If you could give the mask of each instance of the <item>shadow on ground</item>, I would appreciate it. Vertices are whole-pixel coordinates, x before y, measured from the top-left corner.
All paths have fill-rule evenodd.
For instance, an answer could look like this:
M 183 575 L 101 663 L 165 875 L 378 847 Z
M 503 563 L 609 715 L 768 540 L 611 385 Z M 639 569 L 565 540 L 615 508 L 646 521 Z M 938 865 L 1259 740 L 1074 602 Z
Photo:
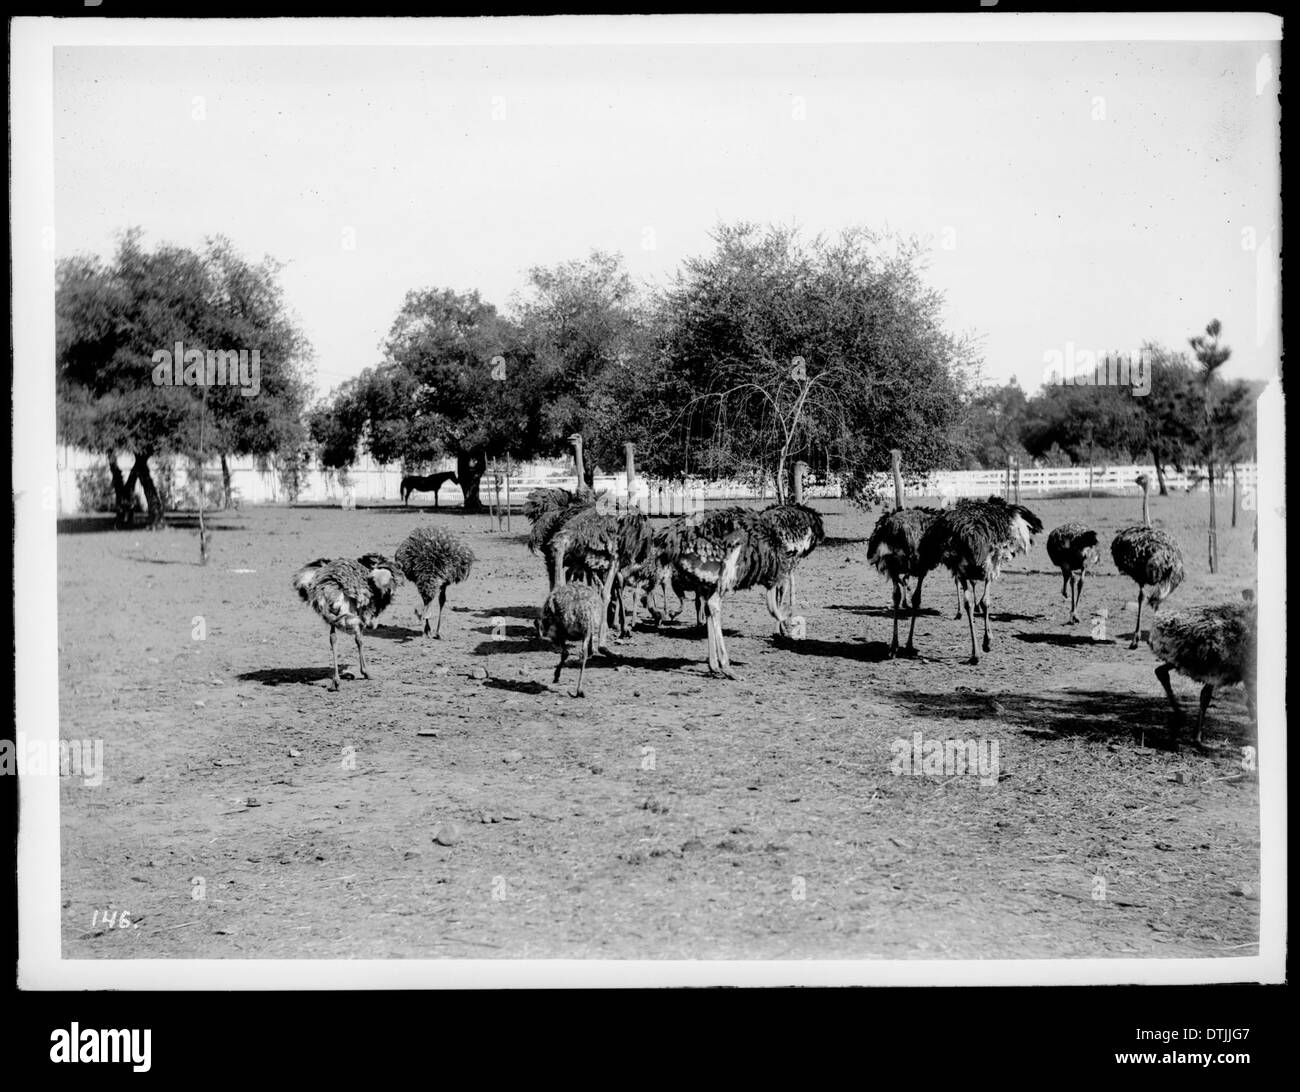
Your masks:
M 1015 692 L 979 693 L 968 691 L 942 692 L 898 691 L 888 696 L 913 714 L 937 719 L 976 720 L 1007 724 L 1039 736 L 1057 737 L 1076 736 L 1096 740 L 1153 741 L 1168 745 L 1172 737 L 1173 720 L 1170 708 L 1153 676 L 1151 696 L 1121 695 L 1106 690 L 1073 690 L 1053 692 L 1046 696 L 1028 697 Z M 1253 731 L 1246 716 L 1242 692 L 1219 690 L 1209 711 L 1204 735 L 1211 741 L 1241 743 L 1253 740 Z M 1197 690 L 1183 695 L 1182 708 L 1189 717 L 1195 716 Z M 1191 725 L 1183 727 L 1183 739 L 1190 739 Z
M 265 668 L 238 674 L 239 681 L 258 682 L 268 686 L 274 686 L 286 684 L 315 684 L 331 678 L 333 673 L 330 666 L 323 667 Z M 349 678 L 349 672 L 345 670 L 345 665 L 340 661 L 339 669 L 341 678 L 345 679 Z

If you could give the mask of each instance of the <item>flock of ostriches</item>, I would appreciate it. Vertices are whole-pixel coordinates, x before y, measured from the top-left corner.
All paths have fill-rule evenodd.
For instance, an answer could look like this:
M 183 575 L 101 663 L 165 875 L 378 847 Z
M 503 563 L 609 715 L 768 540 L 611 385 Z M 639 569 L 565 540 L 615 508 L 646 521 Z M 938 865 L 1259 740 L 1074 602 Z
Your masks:
M 761 586 L 781 637 L 803 637 L 805 619 L 795 614 L 794 572 L 824 537 L 821 515 L 800 503 L 776 504 L 760 511 L 733 506 L 674 520 L 656 532 L 641 512 L 610 513 L 589 490 L 539 489 L 530 494 L 524 509 L 532 528 L 527 547 L 543 556 L 550 589 L 537 620 L 537 634 L 560 647 L 555 683 L 575 645 L 580 669 L 575 697 L 581 697 L 587 657 L 608 650 L 610 627 L 617 624 L 621 640 L 629 635 L 624 593 L 632 593 L 632 623 L 643 605 L 656 626 L 680 613 L 686 596 L 694 594 L 697 626 L 704 617 L 710 674 L 734 678 L 723 637 L 722 604 L 734 592 Z M 893 584 L 893 636 L 888 655 L 915 655 L 913 637 L 925 576 L 942 566 L 951 574 L 960 596 L 957 618 L 966 617 L 970 633 L 972 665 L 979 662 L 974 619 L 982 618 L 982 651 L 991 652 L 988 595 L 1005 561 L 1029 550 L 1043 523 L 1026 508 L 994 498 L 960 501 L 950 508 L 901 507 L 881 515 L 869 540 L 868 561 Z M 424 633 L 429 636 L 433 599 L 439 604 L 432 635 L 439 638 L 447 588 L 467 578 L 474 560 L 471 550 L 448 530 L 419 527 L 399 546 L 394 561 L 376 553 L 351 560 L 314 560 L 294 574 L 294 587 L 328 625 L 334 672 L 330 690 L 339 689 L 336 635 L 341 629 L 355 638 L 361 677 L 367 678 L 360 631 L 374 626 L 404 576 L 421 595 Z M 1199 746 L 1213 687 L 1244 683 L 1251 718 L 1255 719 L 1256 609 L 1248 593 L 1245 600 L 1157 616 L 1150 630 L 1150 644 L 1161 664 L 1155 670 L 1173 708 L 1176 726 L 1184 718 L 1168 677 L 1174 669 L 1203 684 L 1193 742 Z M 1185 576 L 1181 548 L 1170 534 L 1150 526 L 1147 478 L 1142 477 L 1144 523 L 1119 530 L 1110 546 L 1116 567 L 1138 585 L 1137 617 L 1130 649 L 1137 648 L 1144 601 L 1155 611 Z M 1047 535 L 1047 553 L 1063 575 L 1062 597 L 1069 600 L 1068 622 L 1076 623 L 1087 569 L 1099 562 L 1098 534 L 1080 522 L 1067 522 Z M 899 648 L 899 619 L 910 592 L 910 618 L 906 646 Z M 677 613 L 668 613 L 669 588 L 678 600 Z

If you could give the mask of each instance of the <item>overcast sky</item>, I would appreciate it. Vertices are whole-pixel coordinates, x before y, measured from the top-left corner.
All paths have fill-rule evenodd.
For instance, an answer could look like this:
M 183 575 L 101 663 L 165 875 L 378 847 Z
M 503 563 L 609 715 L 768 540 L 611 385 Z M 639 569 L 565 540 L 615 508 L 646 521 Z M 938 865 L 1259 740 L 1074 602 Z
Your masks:
M 1275 42 L 880 44 L 58 48 L 54 68 L 57 253 L 112 253 L 117 232 L 139 224 L 149 242 L 198 246 L 206 235 L 227 234 L 247 256 L 282 259 L 287 297 L 313 347 L 321 392 L 382 359 L 379 347 L 407 290 L 428 285 L 477 290 L 504 308 L 531 266 L 583 257 L 593 248 L 620 251 L 635 278 L 661 284 L 686 256 L 706 252 L 716 223 L 743 219 L 801 225 L 809 234 L 860 225 L 933 237 L 929 280 L 946 295 L 949 328 L 980 337 L 988 376 L 1038 388 L 1051 350 L 1135 348 L 1148 338 L 1180 347 L 1211 318 L 1219 317 L 1234 355 L 1224 374 L 1265 379 L 1277 369 L 1278 342 L 1269 292 L 1279 224 Z

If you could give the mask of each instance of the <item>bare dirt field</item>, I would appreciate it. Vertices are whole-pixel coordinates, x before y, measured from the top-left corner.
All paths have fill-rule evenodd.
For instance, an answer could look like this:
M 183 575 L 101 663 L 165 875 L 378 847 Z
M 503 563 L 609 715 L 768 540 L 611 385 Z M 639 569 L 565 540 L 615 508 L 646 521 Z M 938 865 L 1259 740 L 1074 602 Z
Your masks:
M 1167 750 L 1168 709 L 1149 646 L 1127 651 L 1137 590 L 1110 562 L 1111 535 L 1141 518 L 1138 498 L 1025 499 L 1046 526 L 1084 518 L 1101 533 L 1103 560 L 1084 591 L 1082 625 L 1071 625 L 1041 538 L 991 589 L 994 651 L 969 667 L 966 623 L 952 620 L 956 594 L 942 573 L 929 579 L 916 660 L 888 660 L 889 586 L 866 564 L 867 538 L 878 514 L 820 501 L 829 538 L 798 571 L 806 640 L 777 641 L 759 589 L 726 601 L 725 633 L 739 682 L 706 677 L 704 638 L 683 624 L 643 631 L 588 667 L 585 701 L 571 698 L 577 670 L 550 684 L 557 653 L 533 639 L 532 619 L 546 592 L 542 562 L 523 547 L 526 522 L 516 515 L 513 534 L 489 533 L 487 517 L 415 509 L 272 507 L 219 515 L 211 562 L 200 568 L 194 531 L 112 532 L 99 521 L 73 521 L 59 537 L 60 737 L 104 740 L 105 777 L 98 787 L 65 777 L 60 790 L 64 958 L 988 958 L 1249 956 L 1258 950 L 1259 840 L 1257 778 L 1241 766 L 1241 746 L 1255 742 L 1239 688 L 1216 693 L 1206 734 L 1219 751 Z M 289 586 L 294 569 L 313 558 L 392 552 L 410 529 L 429 521 L 459 531 L 479 558 L 467 582 L 451 589 L 440 642 L 421 637 L 409 584 L 364 641 L 372 679 L 348 678 L 331 694 L 327 629 Z M 1236 598 L 1256 581 L 1249 512 L 1234 531 L 1221 511 L 1221 573 L 1208 575 L 1204 528 L 1208 499 L 1204 496 L 1152 497 L 1153 519 L 1181 540 L 1188 576 L 1164 610 Z M 894 774 L 894 742 L 922 738 L 998 745 L 998 776 Z M 1109 642 L 1093 643 L 1087 618 L 1100 605 L 1110 609 Z M 1197 684 L 1175 675 L 1175 691 L 1194 714 Z M 340 665 L 355 675 L 355 647 L 340 639 Z M 105 927 L 111 911 L 128 913 L 132 928 Z

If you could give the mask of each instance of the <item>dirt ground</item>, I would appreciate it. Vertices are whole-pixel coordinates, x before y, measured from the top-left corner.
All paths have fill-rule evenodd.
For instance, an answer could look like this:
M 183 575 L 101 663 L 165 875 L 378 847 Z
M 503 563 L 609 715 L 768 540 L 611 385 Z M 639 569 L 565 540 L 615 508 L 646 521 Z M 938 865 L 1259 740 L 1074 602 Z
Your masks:
M 683 624 L 642 632 L 588 668 L 585 700 L 570 698 L 577 670 L 550 684 L 557 653 L 533 639 L 531 621 L 546 592 L 542 563 L 523 547 L 525 521 L 516 515 L 512 534 L 490 533 L 488 517 L 410 508 L 269 507 L 219 515 L 210 564 L 200 568 L 194 531 L 116 532 L 79 520 L 58 537 L 61 738 L 104 740 L 104 783 L 61 782 L 64 958 L 999 958 L 1248 956 L 1258 953 L 1259 817 L 1256 775 L 1242 769 L 1240 747 L 1255 742 L 1240 688 L 1217 693 L 1206 732 L 1219 751 L 1167 750 L 1168 709 L 1149 646 L 1127 651 L 1137 588 L 1114 570 L 1107 546 L 1116 529 L 1140 521 L 1140 501 L 1132 498 L 1025 499 L 1048 528 L 1075 517 L 1100 531 L 1104 560 L 1085 588 L 1082 625 L 1071 626 L 1042 538 L 991 590 L 994 649 L 973 668 L 951 581 L 934 576 L 917 632 L 918 660 L 888 660 L 889 586 L 866 564 L 867 538 L 878 514 L 821 501 L 829 539 L 801 567 L 797 586 L 807 639 L 779 644 L 758 589 L 726 602 L 725 633 L 739 682 L 707 678 L 705 640 Z M 469 580 L 451 590 L 440 642 L 421 637 L 409 584 L 364 642 L 372 680 L 348 679 L 330 694 L 327 629 L 289 586 L 293 570 L 310 559 L 386 552 L 423 522 L 459 531 L 478 557 Z M 1164 609 L 1232 599 L 1256 582 L 1250 516 L 1221 533 L 1221 574 L 1207 574 L 1204 496 L 1152 497 L 1154 520 L 1182 541 L 1189 575 Z M 998 776 L 893 773 L 895 740 L 910 753 L 913 733 L 998 747 Z M 1092 641 L 1087 617 L 1100 605 L 1109 608 L 1109 642 Z M 1174 676 L 1184 707 L 1194 713 L 1197 685 Z M 355 674 L 355 647 L 340 639 L 340 663 Z

